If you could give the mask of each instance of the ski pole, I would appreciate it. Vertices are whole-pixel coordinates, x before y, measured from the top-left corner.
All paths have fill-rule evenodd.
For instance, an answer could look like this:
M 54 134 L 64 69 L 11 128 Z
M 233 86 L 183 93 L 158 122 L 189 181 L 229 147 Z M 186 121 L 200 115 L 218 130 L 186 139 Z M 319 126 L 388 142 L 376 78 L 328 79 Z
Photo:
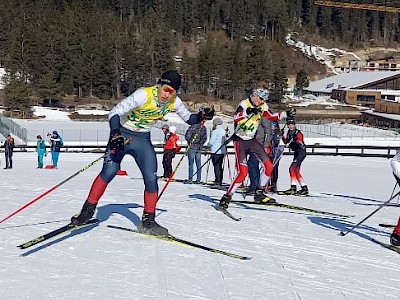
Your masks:
M 232 173 L 230 165 L 230 161 L 229 159 L 228 152 L 227 150 L 225 157 L 227 161 L 228 172 L 230 181 L 231 183 L 233 180 Z
M 187 147 L 186 150 L 172 172 L 163 188 L 159 194 L 157 200 L 158 201 L 161 197 L 165 191 L 167 187 L 173 178 L 177 170 L 182 162 L 184 158 L 187 154 L 192 146 L 204 125 L 205 124 L 205 120 L 203 120 L 199 129 L 193 137 L 191 141 Z M 193 177 L 193 175 L 192 178 L 189 178 L 190 181 Z M 197 173 L 196 171 L 195 175 Z
M 340 234 L 341 236 L 345 236 L 346 235 L 350 232 L 352 231 L 361 224 L 368 219 L 377 212 L 385 206 L 392 200 L 398 196 L 399 194 L 400 196 L 400 191 L 398 192 L 394 195 L 393 194 L 396 188 L 397 184 L 397 182 L 396 182 L 391 195 L 389 199 L 378 207 L 376 210 L 371 213 L 366 217 L 358 223 L 345 232 L 341 231 Z
M 230 142 L 236 133 L 249 121 L 252 117 L 256 115 L 257 114 L 251 114 L 246 120 L 244 123 L 239 126 L 238 127 L 230 137 L 213 153 L 216 153 Z M 201 166 L 199 169 L 200 170 L 206 165 L 211 158 L 211 155 Z M 193 180 L 192 179 L 197 173 L 197 171 L 196 171 L 189 180 Z
M 35 198 L 12 213 L 0 221 L 0 224 L 4 222 L 15 215 L 31 205 L 45 196 L 53 191 L 79 174 L 91 167 L 102 159 L 104 158 L 105 154 L 100 157 L 96 159 L 96 160 L 85 166 L 81 169 L 61 182 L 51 188 L 45 192 Z
M 210 165 L 210 160 L 207 166 L 206 175 L 206 180 L 205 181 L 207 185 L 208 183 L 208 176 Z M 211 154 L 210 155 L 211 157 Z

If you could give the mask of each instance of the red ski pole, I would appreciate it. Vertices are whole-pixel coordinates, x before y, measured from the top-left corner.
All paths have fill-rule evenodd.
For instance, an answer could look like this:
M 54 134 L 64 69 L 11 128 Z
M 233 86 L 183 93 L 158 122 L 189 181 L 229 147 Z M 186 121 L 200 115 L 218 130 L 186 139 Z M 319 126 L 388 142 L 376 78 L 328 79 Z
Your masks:
M 95 164 L 99 161 L 104 158 L 105 155 L 103 155 L 91 163 L 87 165 L 66 179 L 59 183 L 40 195 L 35 198 L 12 213 L 0 221 L 0 224 L 4 222 L 15 215 L 31 205 L 45 196 L 50 193 L 54 190 L 70 180 L 76 176 L 89 168 Z

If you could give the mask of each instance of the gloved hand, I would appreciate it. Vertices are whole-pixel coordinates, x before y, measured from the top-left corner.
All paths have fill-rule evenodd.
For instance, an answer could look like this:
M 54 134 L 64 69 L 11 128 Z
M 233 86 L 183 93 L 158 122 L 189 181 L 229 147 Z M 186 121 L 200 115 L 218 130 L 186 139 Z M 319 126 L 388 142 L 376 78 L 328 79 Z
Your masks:
M 211 151 L 211 147 L 205 146 L 204 147 L 203 145 L 202 150 L 204 153 L 204 155 L 208 155 Z
M 259 107 L 248 107 L 246 110 L 246 114 L 249 115 L 253 115 L 251 114 L 255 115 L 260 114 L 262 113 L 262 109 Z
M 123 150 L 125 145 L 125 139 L 121 134 L 120 130 L 118 129 L 113 129 L 110 134 L 110 141 L 109 146 L 110 144 L 110 151 L 108 151 L 112 154 L 114 154 L 118 152 Z
M 287 117 L 288 118 L 294 118 L 296 115 L 296 109 L 294 108 L 289 109 L 291 110 L 286 111 Z

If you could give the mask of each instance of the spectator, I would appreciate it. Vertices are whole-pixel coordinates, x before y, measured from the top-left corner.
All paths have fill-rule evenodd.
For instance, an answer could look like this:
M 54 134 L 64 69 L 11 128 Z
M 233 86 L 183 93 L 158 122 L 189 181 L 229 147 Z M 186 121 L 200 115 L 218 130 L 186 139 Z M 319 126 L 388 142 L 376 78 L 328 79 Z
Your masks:
M 46 145 L 45 142 L 42 138 L 41 135 L 38 135 L 37 138 L 37 144 L 36 151 L 38 155 L 38 167 L 36 168 L 43 168 L 43 158 L 46 154 L 47 157 L 46 149 Z
M 223 160 L 226 153 L 226 131 L 223 127 L 223 121 L 218 117 L 213 120 L 213 125 L 210 139 L 208 145 L 211 149 L 211 159 L 213 164 L 215 180 L 214 184 L 218 186 L 222 186 L 223 178 Z
M 165 123 L 162 127 L 162 130 L 164 134 L 163 147 L 167 141 L 169 136 L 169 126 L 166 124 Z M 166 178 L 164 176 L 166 173 L 164 162 L 168 160 L 167 156 L 169 155 L 165 149 L 164 149 L 162 161 L 164 170 L 164 174 L 161 178 L 162 180 Z
M 52 158 L 52 163 L 54 168 L 58 168 L 58 164 L 60 149 L 63 145 L 63 140 L 56 130 L 55 129 L 51 135 L 49 132 L 48 136 L 50 136 L 50 146 Z
M 170 134 L 169 134 L 165 144 L 164 147 L 163 165 L 164 171 L 164 180 L 168 180 L 172 173 L 172 159 L 175 157 L 176 153 L 180 151 L 180 147 L 177 143 L 179 139 L 179 137 L 176 133 L 176 127 L 174 126 L 170 126 L 169 129 Z
M 189 150 L 187 154 L 188 160 L 188 179 L 183 183 L 190 184 L 194 183 L 199 185 L 201 182 L 201 151 L 203 146 L 207 139 L 207 131 L 205 127 L 201 124 L 194 124 L 190 126 L 187 130 L 185 134 L 185 138 L 187 142 L 188 146 L 191 145 Z M 193 169 L 194 162 L 196 163 L 197 173 L 196 171 L 197 178 L 196 176 L 196 181 L 193 182 Z
M 9 133 L 5 142 L 4 143 L 5 153 L 6 167 L 3 169 L 12 169 L 12 158 L 14 146 L 14 140 Z

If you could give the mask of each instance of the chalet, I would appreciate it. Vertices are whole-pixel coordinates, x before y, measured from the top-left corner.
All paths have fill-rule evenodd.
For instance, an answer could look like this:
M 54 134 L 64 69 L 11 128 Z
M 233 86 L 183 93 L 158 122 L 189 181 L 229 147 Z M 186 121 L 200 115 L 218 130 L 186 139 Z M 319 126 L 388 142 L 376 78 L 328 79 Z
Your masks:
M 328 95 L 332 98 L 346 103 L 352 105 L 356 105 L 371 108 L 371 111 L 363 113 L 363 118 L 371 124 L 389 124 L 398 127 L 398 119 L 397 115 L 400 115 L 400 71 L 359 71 L 340 74 L 310 83 L 305 92 L 317 95 Z

